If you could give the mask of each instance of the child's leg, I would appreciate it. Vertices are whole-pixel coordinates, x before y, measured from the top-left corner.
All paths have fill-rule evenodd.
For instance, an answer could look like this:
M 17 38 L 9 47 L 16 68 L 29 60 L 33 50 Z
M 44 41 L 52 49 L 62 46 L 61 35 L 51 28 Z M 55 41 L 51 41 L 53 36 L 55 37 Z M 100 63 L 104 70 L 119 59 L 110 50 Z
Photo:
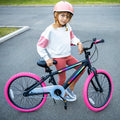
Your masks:
M 77 63 L 79 61 L 77 59 L 72 56 L 69 56 L 69 59 L 67 61 L 67 65 L 71 65 Z M 75 80 L 75 81 L 72 82 L 70 86 L 70 88 L 73 92 L 75 86 L 77 82 L 84 72 L 86 70 L 82 70 L 84 71 L 80 74 L 79 73 L 79 77 L 78 75 L 76 79 Z M 80 66 L 78 66 L 74 68 L 77 70 Z
M 66 67 L 66 60 L 63 58 L 55 58 L 53 59 L 57 61 L 57 64 L 55 65 L 57 70 L 61 69 L 65 67 Z M 59 79 L 58 83 L 59 85 L 63 85 L 65 83 L 66 77 L 66 73 L 64 72 L 59 74 Z

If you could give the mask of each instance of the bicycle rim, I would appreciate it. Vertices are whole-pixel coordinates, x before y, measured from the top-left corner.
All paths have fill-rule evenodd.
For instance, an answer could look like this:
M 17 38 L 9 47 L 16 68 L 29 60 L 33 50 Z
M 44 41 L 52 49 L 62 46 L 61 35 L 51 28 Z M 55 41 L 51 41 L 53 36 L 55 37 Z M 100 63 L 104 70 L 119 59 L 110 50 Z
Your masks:
M 27 88 L 37 82 L 38 80 L 33 77 L 32 77 L 28 75 L 26 76 L 27 75 L 23 75 L 19 77 L 17 77 L 13 80 L 10 83 L 7 90 L 7 94 L 8 100 L 7 100 L 13 108 L 14 108 L 20 111 L 26 112 L 30 112 L 36 110 L 41 107 L 44 103 L 46 99 L 47 95 L 46 97 L 46 94 L 39 95 L 25 96 L 23 94 L 26 88 Z M 41 86 L 37 86 L 39 87 L 43 87 L 42 84 Z
M 93 81 L 93 82 L 97 88 L 99 88 L 97 83 L 95 79 L 95 78 L 94 74 L 87 84 L 89 85 L 85 86 L 88 88 L 84 91 L 86 91 L 86 95 L 87 97 L 86 98 L 84 97 L 86 101 L 87 102 L 85 102 L 88 107 L 89 108 L 94 111 L 98 111 L 102 110 L 107 106 L 111 99 L 113 90 L 113 84 L 111 79 L 109 75 L 108 77 L 108 74 L 102 71 L 100 73 L 100 70 L 97 74 L 98 80 L 103 90 L 102 92 L 98 91 L 95 90 L 94 86 L 93 86 L 91 81 Z

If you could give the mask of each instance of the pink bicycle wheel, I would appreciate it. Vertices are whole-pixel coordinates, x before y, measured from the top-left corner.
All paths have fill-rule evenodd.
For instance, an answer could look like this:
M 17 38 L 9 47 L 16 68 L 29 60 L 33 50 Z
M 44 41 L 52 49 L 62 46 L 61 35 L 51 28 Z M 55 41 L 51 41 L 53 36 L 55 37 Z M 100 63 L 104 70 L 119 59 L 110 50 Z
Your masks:
M 99 83 L 102 88 L 102 90 L 99 89 L 101 88 L 99 88 L 97 83 L 93 72 L 89 75 L 85 82 L 83 90 L 83 97 L 86 105 L 90 110 L 95 111 L 100 111 L 106 108 L 110 101 L 112 97 L 113 89 L 113 84 L 112 80 L 110 76 L 106 71 L 102 70 L 97 70 L 97 76 Z
M 8 103 L 14 108 L 19 111 L 25 112 L 29 112 L 34 111 L 38 109 L 45 103 L 47 96 L 47 94 L 38 95 L 26 96 L 23 95 L 24 91 L 31 86 L 39 81 L 40 81 L 40 77 L 39 77 L 36 75 L 31 73 L 27 73 L 23 72 L 25 73 L 19 73 L 11 77 L 6 84 L 5 89 L 5 97 Z M 44 87 L 46 86 L 45 83 L 42 83 L 42 84 L 37 87 Z

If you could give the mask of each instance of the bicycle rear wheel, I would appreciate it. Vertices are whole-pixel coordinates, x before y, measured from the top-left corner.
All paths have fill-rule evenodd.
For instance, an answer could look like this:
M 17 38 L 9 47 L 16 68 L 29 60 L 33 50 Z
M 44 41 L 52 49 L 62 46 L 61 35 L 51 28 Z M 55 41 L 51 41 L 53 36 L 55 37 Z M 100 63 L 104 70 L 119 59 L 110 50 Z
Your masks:
M 97 83 L 93 72 L 89 75 L 84 85 L 83 92 L 83 97 L 86 105 L 90 110 L 95 111 L 100 111 L 107 107 L 107 106 L 109 103 L 111 99 L 113 91 L 113 84 L 112 80 L 110 76 L 106 71 L 102 70 L 97 70 L 97 76 L 99 83 L 103 90 L 101 91 L 100 91 Z M 97 90 L 95 89 L 94 85 L 96 86 Z
M 11 106 L 16 109 L 23 112 L 29 112 L 34 111 L 41 107 L 45 102 L 47 97 L 47 94 L 37 95 L 28 96 L 24 96 L 23 93 L 25 92 L 25 88 L 26 89 L 39 81 L 40 81 L 40 79 L 37 75 L 30 73 L 19 73 L 10 78 L 6 84 L 5 89 L 5 95 L 6 99 Z M 42 84 L 37 87 L 44 87 L 46 86 L 45 83 L 42 83 Z

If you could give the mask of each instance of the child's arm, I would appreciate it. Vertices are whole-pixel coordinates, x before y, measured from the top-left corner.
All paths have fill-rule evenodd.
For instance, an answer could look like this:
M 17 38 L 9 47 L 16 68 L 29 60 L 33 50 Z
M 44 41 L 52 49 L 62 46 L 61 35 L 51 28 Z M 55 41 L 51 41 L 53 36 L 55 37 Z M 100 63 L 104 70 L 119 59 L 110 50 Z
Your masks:
M 37 44 L 37 51 L 39 54 L 45 61 L 49 59 L 49 57 L 46 51 L 45 48 L 42 48 L 39 44 Z M 38 42 L 39 43 L 39 42 Z
M 53 60 L 49 58 L 47 53 L 45 49 L 40 47 L 40 46 L 37 45 L 37 50 L 39 54 L 43 59 L 44 57 L 44 61 L 45 60 L 48 67 L 53 65 Z
M 40 38 L 37 44 L 37 51 L 41 57 L 45 60 L 48 66 L 51 66 L 52 64 L 52 58 L 51 60 L 47 52 L 46 51 L 46 47 L 48 46 L 49 40 L 50 30 L 51 32 L 51 27 L 49 27 L 51 26 L 47 27 L 43 33 L 42 33 Z
M 82 54 L 83 52 L 83 46 L 81 42 L 80 43 L 80 39 L 77 38 L 72 31 L 72 27 L 71 29 L 70 25 L 67 26 L 70 28 L 70 32 L 71 44 L 76 45 L 78 45 L 79 54 Z
M 83 46 L 81 42 L 78 42 L 77 45 L 78 45 L 79 55 L 83 53 Z

